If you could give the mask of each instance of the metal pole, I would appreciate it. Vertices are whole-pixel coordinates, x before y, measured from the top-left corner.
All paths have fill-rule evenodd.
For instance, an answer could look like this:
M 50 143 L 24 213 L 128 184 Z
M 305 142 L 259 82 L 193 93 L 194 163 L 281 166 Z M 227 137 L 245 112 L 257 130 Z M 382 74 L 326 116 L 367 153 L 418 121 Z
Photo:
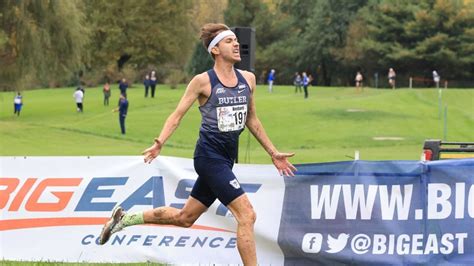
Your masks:
M 378 88 L 378 73 L 377 71 L 374 75 L 375 81 L 375 88 Z
M 409 79 L 409 88 L 412 89 L 412 80 L 413 80 L 411 76 Z
M 449 106 L 445 105 L 444 114 L 444 125 L 443 136 L 444 134 L 443 140 L 446 141 L 447 139 L 447 117 L 448 107 Z
M 438 99 L 439 119 L 443 118 L 442 117 L 442 90 L 440 89 L 438 89 Z

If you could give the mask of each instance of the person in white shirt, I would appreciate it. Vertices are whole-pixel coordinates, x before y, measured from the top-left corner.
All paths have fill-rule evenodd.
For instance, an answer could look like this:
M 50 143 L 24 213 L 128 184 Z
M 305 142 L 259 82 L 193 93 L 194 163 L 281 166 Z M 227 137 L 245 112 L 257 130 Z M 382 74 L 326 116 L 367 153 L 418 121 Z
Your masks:
M 439 88 L 440 79 L 440 75 L 438 74 L 436 70 L 433 70 L 432 75 L 433 73 L 433 80 L 436 85 L 436 88 Z
M 355 78 L 356 90 L 356 92 L 361 92 L 359 91 L 363 90 L 363 77 L 360 71 L 358 71 Z
M 388 76 L 390 87 L 391 85 L 392 89 L 395 89 L 396 85 L 396 73 L 393 68 L 389 68 Z
M 20 92 L 18 92 L 14 99 L 14 115 L 15 113 L 18 117 L 19 116 L 22 108 L 23 103 L 22 96 Z
M 77 112 L 83 113 L 83 102 L 84 94 L 80 88 L 77 88 L 73 95 L 74 100 L 75 99 L 77 107 Z

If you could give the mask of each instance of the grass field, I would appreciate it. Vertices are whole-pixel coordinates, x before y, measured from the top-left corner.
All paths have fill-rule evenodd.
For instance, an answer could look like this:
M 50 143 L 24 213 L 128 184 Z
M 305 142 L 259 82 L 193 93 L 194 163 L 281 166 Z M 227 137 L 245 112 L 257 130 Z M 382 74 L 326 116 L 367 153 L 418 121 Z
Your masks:
M 310 87 L 310 99 L 303 99 L 303 94 L 295 94 L 292 86 L 277 86 L 272 94 L 268 93 L 265 86 L 259 86 L 256 94 L 257 112 L 269 136 L 280 151 L 296 152 L 293 163 L 325 162 L 351 160 L 355 150 L 359 150 L 363 160 L 419 160 L 424 140 L 430 138 L 443 139 L 443 119 L 439 117 L 438 89 L 367 89 L 362 93 L 356 93 L 353 88 L 331 87 Z M 76 113 L 73 95 L 74 89 L 70 88 L 24 91 L 24 105 L 20 118 L 13 115 L 13 92 L 0 92 L 0 156 L 15 156 L 138 155 L 151 144 L 154 137 L 159 133 L 164 122 L 178 102 L 184 90 L 184 84 L 177 89 L 173 90 L 159 85 L 156 98 L 143 98 L 144 90 L 140 85 L 128 90 L 130 105 L 127 120 L 127 135 L 122 136 L 119 129 L 118 114 L 110 112 L 116 105 L 119 93 L 117 86 L 113 86 L 111 105 L 105 108 L 102 103 L 102 92 L 100 88 L 86 88 L 83 114 Z M 442 105 L 447 107 L 447 141 L 474 141 L 474 89 L 447 89 L 442 92 Z M 161 154 L 165 155 L 192 158 L 194 146 L 198 136 L 200 116 L 196 103 L 190 110 L 173 136 L 167 143 Z M 271 163 L 269 158 L 247 129 L 240 136 L 240 163 Z
M 259 86 L 256 95 L 258 114 L 275 145 L 282 151 L 296 152 L 295 163 L 321 162 L 351 160 L 355 150 L 359 150 L 363 160 L 418 160 L 422 151 L 423 140 L 430 138 L 443 138 L 443 119 L 439 118 L 438 91 L 431 89 L 403 89 L 397 90 L 367 89 L 362 93 L 356 94 L 353 88 L 310 87 L 310 99 L 304 100 L 302 94 L 295 94 L 292 87 L 277 86 L 270 95 L 264 86 Z M 139 155 L 143 149 L 150 145 L 167 117 L 175 107 L 183 92 L 184 85 L 175 90 L 160 85 L 155 99 L 144 98 L 142 87 L 129 89 L 130 106 L 127 121 L 127 136 L 120 135 L 117 114 L 111 112 L 117 103 L 118 89 L 114 87 L 111 106 L 107 107 L 102 106 L 102 93 L 100 88 L 88 88 L 85 95 L 85 113 L 77 114 L 72 96 L 73 88 L 24 91 L 24 108 L 20 117 L 13 116 L 13 93 L 0 93 L 0 156 L 30 156 L 45 155 L 49 156 L 104 155 Z M 449 89 L 442 92 L 442 103 L 448 107 L 447 141 L 474 141 L 474 89 Z M 191 158 L 198 133 L 200 117 L 196 104 L 189 112 L 162 152 L 165 155 Z M 270 163 L 269 158 L 253 137 L 249 137 L 248 130 L 241 135 L 240 161 L 250 163 Z M 49 262 L 16 262 L 0 260 L 0 265 L 10 266 L 97 265 L 101 266 L 114 264 L 92 264 Z M 160 265 L 148 263 L 127 265 Z

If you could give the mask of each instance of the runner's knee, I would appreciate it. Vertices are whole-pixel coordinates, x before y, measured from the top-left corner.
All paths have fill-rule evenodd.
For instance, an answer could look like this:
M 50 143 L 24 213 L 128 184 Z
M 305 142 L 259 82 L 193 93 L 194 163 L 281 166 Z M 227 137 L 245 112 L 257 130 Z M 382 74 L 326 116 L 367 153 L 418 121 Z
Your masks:
M 256 220 L 256 214 L 254 210 L 253 209 L 249 209 L 251 210 L 246 211 L 238 220 L 239 225 L 246 226 L 252 226 L 255 224 Z
M 197 219 L 190 214 L 188 214 L 182 211 L 180 211 L 178 215 L 178 219 L 177 219 L 179 226 L 188 228 L 192 226 L 196 220 Z

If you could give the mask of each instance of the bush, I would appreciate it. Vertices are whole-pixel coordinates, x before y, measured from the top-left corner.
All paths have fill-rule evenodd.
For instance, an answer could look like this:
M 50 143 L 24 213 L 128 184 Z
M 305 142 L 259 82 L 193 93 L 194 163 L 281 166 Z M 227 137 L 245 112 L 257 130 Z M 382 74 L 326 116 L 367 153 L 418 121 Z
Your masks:
M 170 69 L 168 74 L 166 78 L 165 79 L 165 84 L 167 84 L 169 85 L 171 89 L 176 89 L 178 85 L 178 84 L 183 83 L 186 81 L 186 75 L 182 69 Z
M 121 72 L 118 73 L 120 76 L 118 80 L 120 80 L 123 78 L 127 79 L 129 86 L 130 86 L 134 85 L 132 84 L 138 82 L 139 84 L 141 83 L 141 79 L 140 75 L 136 69 L 128 65 L 127 66 L 123 68 Z
M 115 64 L 112 64 L 103 69 L 94 70 L 84 73 L 80 80 L 81 83 L 88 87 L 94 87 L 103 84 L 107 81 L 112 84 L 116 84 L 123 78 L 127 79 L 130 86 L 135 82 L 141 83 L 141 79 L 140 74 L 134 67 L 130 66 L 126 66 L 119 72 Z

